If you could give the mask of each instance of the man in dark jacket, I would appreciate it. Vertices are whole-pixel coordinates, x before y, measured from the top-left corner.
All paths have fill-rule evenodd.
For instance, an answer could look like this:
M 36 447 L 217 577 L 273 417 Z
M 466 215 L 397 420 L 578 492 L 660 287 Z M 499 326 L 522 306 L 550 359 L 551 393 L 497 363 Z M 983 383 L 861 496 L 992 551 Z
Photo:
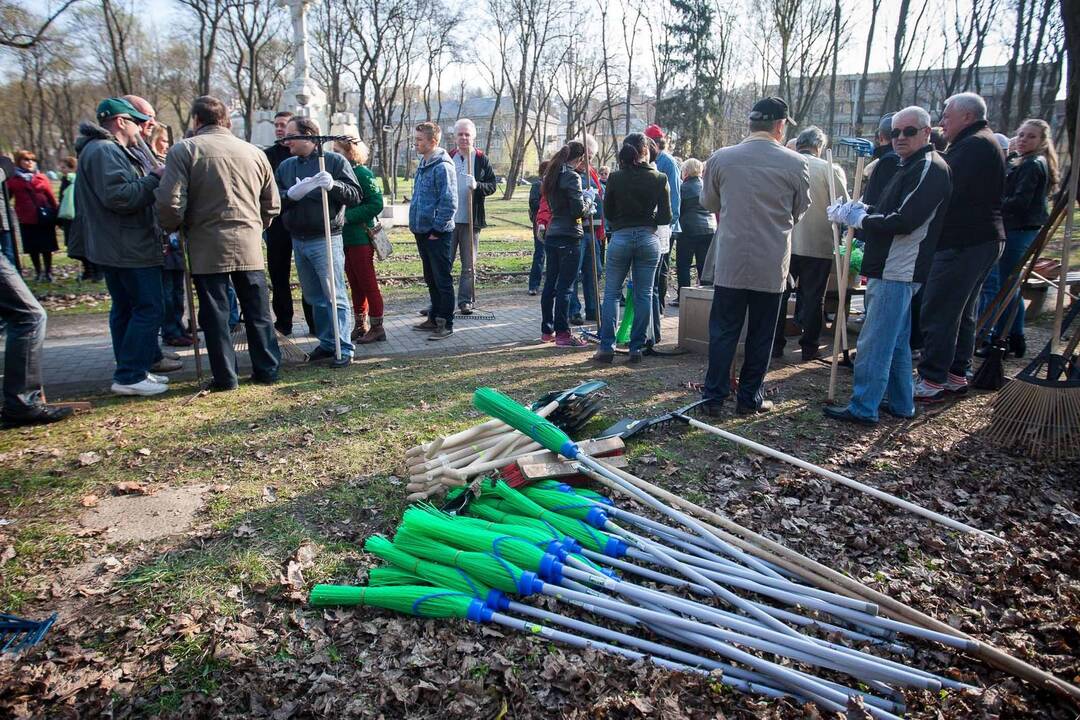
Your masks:
M 1005 174 L 1004 155 L 987 122 L 985 100 L 973 93 L 962 93 L 947 99 L 942 119 L 943 130 L 949 145 L 944 157 L 951 170 L 953 191 L 941 235 L 923 295 L 921 313 L 924 349 L 915 390 L 915 400 L 930 402 L 943 400 L 946 394 L 964 394 L 968 386 L 966 375 L 974 351 L 977 302 L 983 281 L 1002 251 L 1005 235 L 1001 214 Z
M 529 295 L 534 296 L 538 294 L 544 267 L 545 253 L 543 242 L 543 231 L 547 228 L 541 228 L 538 222 L 538 215 L 540 210 L 542 197 L 542 179 L 550 164 L 548 160 L 544 160 L 539 165 L 537 178 L 530 187 L 529 202 L 529 214 L 534 240 L 534 249 L 529 278 Z
M 413 328 L 418 331 L 432 331 L 429 340 L 442 340 L 453 334 L 454 290 L 451 273 L 453 250 L 454 219 L 458 208 L 457 176 L 453 159 L 439 146 L 441 130 L 436 123 L 426 121 L 418 124 L 414 131 L 414 148 L 421 157 L 414 178 L 413 195 L 409 208 L 409 228 L 414 235 L 422 262 L 424 278 L 429 291 L 430 302 L 427 319 Z
M 320 171 L 315 142 L 304 140 L 286 140 L 292 156 L 280 164 L 275 174 L 281 197 L 284 225 L 291 237 L 298 275 L 304 296 L 312 305 L 319 344 L 308 357 L 311 363 L 330 359 L 332 368 L 350 364 L 354 349 L 350 336 L 352 325 L 352 311 L 345 284 L 342 229 L 345 209 L 361 203 L 361 189 L 348 162 L 338 153 L 324 152 L 326 171 Z M 287 126 L 286 135 L 315 136 L 321 134 L 317 123 L 309 117 L 292 117 Z M 329 204 L 333 277 L 329 273 L 322 203 L 322 189 L 327 192 Z M 334 312 L 337 316 L 337 331 L 340 348 L 340 359 L 335 354 Z M 331 298 L 331 279 L 336 291 Z
M 450 152 L 456 171 L 458 202 L 454 218 L 454 242 L 452 258 L 460 252 L 461 260 L 461 272 L 458 285 L 458 309 L 463 314 L 471 314 L 475 295 L 475 268 L 480 230 L 486 226 L 485 198 L 496 191 L 496 176 L 485 154 L 474 147 L 476 128 L 472 120 L 463 117 L 454 124 L 456 146 Z M 469 210 L 468 199 L 472 195 L 472 218 L 473 238 L 469 239 Z
M 828 417 L 865 424 L 876 424 L 880 410 L 905 419 L 914 415 L 910 340 L 911 297 L 928 275 L 952 189 L 949 168 L 929 144 L 930 116 L 922 107 L 908 107 L 894 114 L 892 127 L 893 145 L 901 164 L 881 194 L 877 205 L 868 207 L 859 201 L 829 207 L 829 219 L 861 229 L 866 243 L 861 273 L 868 277 L 865 320 L 858 339 L 852 395 L 847 407 L 827 406 L 823 409 Z
M 891 136 L 892 124 L 894 113 L 887 113 L 880 118 L 878 128 L 875 134 L 875 148 L 873 154 L 873 161 L 868 164 L 864 172 L 864 182 L 862 202 L 872 206 L 877 202 L 882 192 L 897 171 L 901 159 L 893 149 Z
M 116 364 L 111 391 L 121 395 L 155 395 L 167 390 L 167 378 L 150 371 L 161 355 L 157 339 L 163 313 L 162 267 L 164 262 L 163 249 L 155 227 L 153 211 L 154 195 L 162 171 L 160 167 L 147 172 L 133 150 L 140 138 L 140 124 L 150 119 L 122 98 L 109 98 L 99 104 L 97 110 L 98 125 L 82 122 L 76 147 L 79 157 L 79 170 L 75 184 L 77 214 L 71 230 L 85 246 L 88 259 L 102 269 L 111 298 L 110 327 Z
M 291 291 L 292 251 L 292 239 L 285 227 L 283 217 L 278 214 L 271 223 L 266 232 L 266 263 L 271 285 L 272 297 L 271 302 L 275 320 L 274 324 L 277 331 L 287 336 L 292 334 L 294 308 Z M 275 114 L 273 121 L 276 141 L 264 150 L 273 172 L 291 155 L 289 148 L 280 141 L 286 135 L 288 123 L 293 116 L 292 112 L 282 111 Z M 302 306 L 309 331 L 314 334 L 315 325 L 310 304 L 302 297 Z

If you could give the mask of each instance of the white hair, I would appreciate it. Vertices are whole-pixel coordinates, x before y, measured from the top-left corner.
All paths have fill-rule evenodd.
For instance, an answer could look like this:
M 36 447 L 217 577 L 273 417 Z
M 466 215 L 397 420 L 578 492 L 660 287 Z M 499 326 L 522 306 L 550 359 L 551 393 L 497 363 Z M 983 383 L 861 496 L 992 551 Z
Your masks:
M 796 138 L 796 148 L 813 148 L 818 149 L 824 147 L 827 143 L 827 136 L 818 126 L 811 125 L 801 131 Z
M 457 133 L 460 127 L 464 126 L 471 129 L 474 138 L 477 134 L 476 124 L 470 118 L 459 118 L 454 125 L 454 132 Z
M 954 106 L 960 111 L 972 114 L 977 121 L 986 119 L 987 111 L 986 101 L 979 95 L 973 92 L 964 92 L 952 96 L 947 99 L 945 103 L 945 107 Z
M 920 128 L 927 128 L 931 127 L 931 119 L 928 111 L 918 106 L 913 105 L 904 108 L 893 114 L 892 121 L 892 126 L 897 127 L 896 118 L 906 115 L 914 115 Z

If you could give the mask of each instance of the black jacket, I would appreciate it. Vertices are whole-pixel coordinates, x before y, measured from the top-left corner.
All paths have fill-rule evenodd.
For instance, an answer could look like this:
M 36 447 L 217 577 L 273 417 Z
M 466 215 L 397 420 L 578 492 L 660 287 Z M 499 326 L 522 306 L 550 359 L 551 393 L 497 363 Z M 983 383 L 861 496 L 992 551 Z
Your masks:
M 542 194 L 542 177 L 532 183 L 529 196 L 529 215 L 531 224 L 535 227 L 536 223 L 536 219 L 540 206 Z
M 954 191 L 952 195 L 938 247 L 939 250 L 963 248 L 987 242 L 1002 242 L 1005 236 L 1001 212 L 1006 170 L 1003 152 L 985 120 L 976 122 L 964 129 L 945 151 L 944 158 L 951 171 Z
M 881 196 L 882 191 L 889 183 L 899 167 L 900 159 L 898 155 L 886 146 L 880 146 L 874 150 L 877 161 L 870 176 L 863 189 L 862 201 L 868 205 L 874 205 Z M 879 153 L 878 151 L 883 149 L 886 151 Z
M 582 193 L 581 177 L 569 164 L 564 164 L 559 168 L 549 168 L 548 172 L 558 172 L 556 190 L 547 199 L 552 215 L 544 240 L 549 243 L 562 240 L 580 240 L 584 235 L 582 219 L 586 213 L 586 203 Z
M 279 142 L 275 143 L 263 149 L 275 174 L 279 165 L 291 156 L 290 149 Z M 288 231 L 285 227 L 283 215 L 278 214 L 272 221 L 266 232 L 268 241 L 292 242 Z
M 892 180 L 883 190 L 877 204 L 872 207 L 861 224 L 865 243 L 861 272 L 864 276 L 904 282 L 925 282 L 942 228 L 953 187 L 948 166 L 928 144 L 900 164 Z
M 1002 217 L 1005 230 L 1039 229 L 1049 217 L 1047 207 L 1048 183 L 1048 175 L 1045 157 L 1031 154 L 1009 169 L 1005 181 L 1005 189 L 1002 204 Z
M 473 200 L 473 219 L 474 227 L 479 228 L 487 227 L 485 205 L 485 198 L 495 192 L 497 188 L 496 176 L 487 157 L 483 152 L 476 150 L 473 165 L 473 175 L 478 185 L 472 194 Z M 451 158 L 455 158 L 459 150 L 455 147 L 448 152 Z
M 281 163 L 275 173 L 281 197 L 284 225 L 292 237 L 298 239 L 324 238 L 321 191 L 317 190 L 311 192 L 299 201 L 288 198 L 288 191 L 298 179 L 310 177 L 319 172 L 318 158 L 314 152 L 306 158 L 293 156 Z M 342 155 L 332 152 L 325 152 L 325 168 L 334 178 L 334 185 L 328 192 L 331 234 L 340 234 L 344 224 L 344 212 L 346 207 L 352 207 L 359 204 L 361 199 L 361 189 L 349 164 Z
M 670 224 L 672 215 L 667 176 L 647 165 L 639 165 L 611 172 L 608 180 L 605 204 L 605 218 L 608 229 L 612 231 L 635 227 L 656 227 Z

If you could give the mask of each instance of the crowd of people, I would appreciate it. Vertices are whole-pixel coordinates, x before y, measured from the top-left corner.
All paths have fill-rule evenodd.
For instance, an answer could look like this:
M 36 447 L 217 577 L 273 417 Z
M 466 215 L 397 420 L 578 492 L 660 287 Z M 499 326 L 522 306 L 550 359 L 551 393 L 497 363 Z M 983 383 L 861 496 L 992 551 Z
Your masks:
M 597 364 L 614 362 L 619 306 L 633 307 L 628 362 L 639 363 L 660 341 L 671 253 L 676 252 L 676 306 L 695 269 L 698 283 L 712 287 L 705 411 L 716 415 L 732 392 L 732 367 L 740 340 L 745 346 L 734 399 L 737 414 L 768 412 L 763 386 L 771 358 L 782 356 L 792 293 L 802 361 L 819 358 L 827 288 L 839 265 L 834 241 L 841 226 L 853 228 L 864 254 L 859 274 L 866 278 L 864 323 L 859 334 L 852 396 L 847 405 L 825 407 L 826 416 L 861 423 L 876 423 L 880 412 L 911 418 L 916 403 L 965 392 L 976 343 L 976 316 L 1008 278 L 1047 217 L 1047 198 L 1059 180 L 1048 124 L 1025 119 L 1012 139 L 991 132 L 984 99 L 970 92 L 948 98 L 937 129 L 925 108 L 910 106 L 881 118 L 861 200 L 849 200 L 845 172 L 821 157 L 830 140 L 813 125 L 791 134 L 788 105 L 775 96 L 754 103 L 744 141 L 715 151 L 706 161 L 672 157 L 664 130 L 655 124 L 623 138 L 615 169 L 594 167 L 595 140 L 570 141 L 542 163 L 528 202 L 535 243 L 528 293 L 540 296 L 541 339 L 562 347 L 586 347 L 572 326 L 597 322 Z M 363 141 L 339 139 L 325 152 L 319 126 L 309 117 L 281 112 L 273 119 L 277 141 L 264 151 L 233 136 L 224 103 L 207 95 L 193 101 L 186 137 L 175 142 L 146 99 L 129 96 L 101 100 L 94 121 L 80 124 L 76 158 L 63 159 L 59 200 L 29 151 L 19 151 L 5 183 L 37 281 L 51 282 L 57 225 L 64 230 L 69 255 L 82 261 L 84 278 L 104 278 L 112 302 L 109 321 L 116 367 L 111 391 L 121 395 L 159 395 L 182 364 L 167 347 L 191 345 L 197 325 L 203 331 L 215 391 L 239 386 L 233 332 L 243 323 L 255 383 L 275 383 L 282 363 L 279 338 L 293 333 L 292 267 L 296 267 L 305 319 L 318 343 L 308 360 L 346 367 L 357 345 L 385 341 L 384 306 L 374 266 L 374 235 L 383 205 Z M 496 190 L 496 175 L 486 155 L 475 147 L 475 123 L 459 119 L 450 152 L 443 148 L 439 124 L 423 121 L 413 130 L 417 164 L 408 215 L 430 300 L 416 329 L 436 341 L 452 336 L 455 315 L 474 312 L 480 233 L 486 225 L 485 198 Z M 8 246 L 0 257 L 0 305 L 8 331 L 3 418 L 13 424 L 56 421 L 67 414 L 42 402 L 40 363 L 45 315 L 16 268 Z M 983 341 L 1005 336 L 1017 357 L 1026 352 L 1019 292 Z M 184 322 L 186 271 L 199 299 L 197 317 Z M 452 267 L 461 258 L 456 288 Z

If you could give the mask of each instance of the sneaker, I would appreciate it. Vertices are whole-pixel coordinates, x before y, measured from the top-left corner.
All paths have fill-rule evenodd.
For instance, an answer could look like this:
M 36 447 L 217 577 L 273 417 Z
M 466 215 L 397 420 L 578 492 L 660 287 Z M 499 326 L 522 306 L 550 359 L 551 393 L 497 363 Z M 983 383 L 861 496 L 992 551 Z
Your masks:
M 541 341 L 546 343 L 549 342 L 554 342 L 556 339 L 556 335 L 553 333 L 542 333 L 541 337 Z
M 332 355 L 332 358 L 328 365 L 333 369 L 338 369 L 346 367 L 350 365 L 352 361 L 352 356 L 342 355 L 341 359 L 334 358 Z
M 557 334 L 555 341 L 555 345 L 559 347 L 565 347 L 580 348 L 588 346 L 588 342 L 581 338 L 565 333 L 567 334 Z
M 609 351 L 598 350 L 592 358 L 592 362 L 599 364 L 613 364 L 614 353 Z
M 147 379 L 154 383 L 163 384 L 168 384 L 171 379 L 167 376 L 163 375 L 159 375 L 152 373 L 147 373 Z
M 851 412 L 849 408 L 845 406 L 839 406 L 829 405 L 822 408 L 823 414 L 827 417 L 838 420 L 865 425 L 876 425 L 877 421 L 858 416 Z
M 439 320 L 437 327 L 427 338 L 428 341 L 437 341 L 449 338 L 453 335 L 453 328 L 446 325 L 444 320 Z
M 418 331 L 434 331 L 438 327 L 435 322 L 435 321 L 430 318 L 419 324 L 412 327 L 413 330 Z
M 538 294 L 538 290 L 534 288 L 530 288 L 528 291 L 528 295 L 531 296 L 537 296 Z
M 575 326 L 581 326 L 585 324 L 585 320 L 581 314 L 575 314 L 570 318 L 569 323 Z
M 174 372 L 183 369 L 183 363 L 178 360 L 174 360 L 163 356 L 163 357 L 151 366 L 150 371 L 156 373 L 163 373 Z
M 14 427 L 41 424 L 48 424 L 58 422 L 71 416 L 75 411 L 70 407 L 52 407 L 45 405 L 37 405 L 22 413 L 10 413 L 5 410 L 2 414 L 3 424 L 8 427 Z
M 317 346 L 309 353 L 307 361 L 309 363 L 314 363 L 335 358 L 334 352 L 325 349 L 320 346 Z
M 914 386 L 914 400 L 922 402 L 940 402 L 944 400 L 944 386 L 940 384 L 927 380 L 920 375 L 917 380 Z
M 149 378 L 132 384 L 125 384 L 113 383 L 110 390 L 115 394 L 125 396 L 150 396 L 160 394 L 165 392 L 169 389 L 167 385 L 150 381 Z
M 465 315 L 469 315 L 473 314 L 473 307 L 471 303 L 463 303 L 459 305 L 458 310 L 460 314 Z
M 966 376 L 959 376 L 950 372 L 944 385 L 945 392 L 958 395 L 966 394 L 968 387 L 968 380 Z
M 178 361 L 180 360 L 180 356 L 178 353 L 165 349 L 161 349 L 162 357 L 169 360 Z

